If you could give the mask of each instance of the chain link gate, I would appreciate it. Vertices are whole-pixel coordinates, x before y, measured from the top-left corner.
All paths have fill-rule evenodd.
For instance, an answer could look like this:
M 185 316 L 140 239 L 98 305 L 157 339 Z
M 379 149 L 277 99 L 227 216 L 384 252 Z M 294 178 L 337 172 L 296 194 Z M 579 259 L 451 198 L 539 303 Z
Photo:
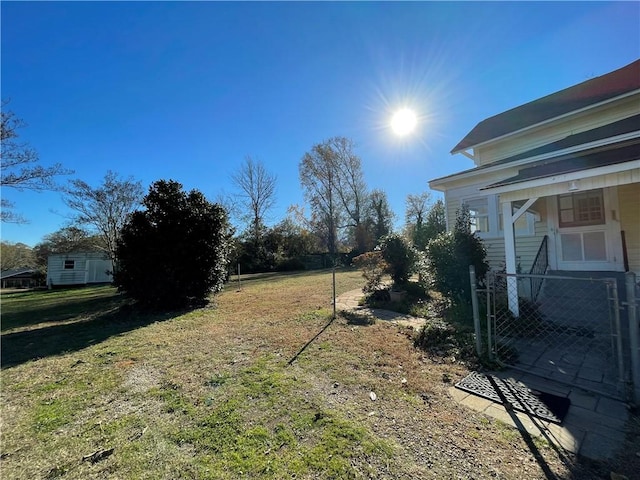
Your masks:
M 489 355 L 499 363 L 547 378 L 616 398 L 625 398 L 625 361 L 622 329 L 616 280 L 611 278 L 595 279 L 559 276 L 493 273 L 487 277 L 486 287 L 487 324 Z

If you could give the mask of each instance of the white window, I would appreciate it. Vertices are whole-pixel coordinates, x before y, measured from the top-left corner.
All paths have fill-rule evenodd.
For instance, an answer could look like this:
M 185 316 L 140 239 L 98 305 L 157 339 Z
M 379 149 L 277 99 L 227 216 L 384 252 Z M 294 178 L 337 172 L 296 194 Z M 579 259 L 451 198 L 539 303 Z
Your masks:
M 490 232 L 489 211 L 489 205 L 488 198 L 469 199 L 464 202 L 469 208 L 471 228 L 471 232 L 481 234 Z
M 75 260 L 64 260 L 64 269 L 74 269 L 75 267 Z
M 516 221 L 514 225 L 514 231 L 516 235 L 534 235 L 535 231 L 535 215 L 529 212 L 524 212 Z M 503 215 L 500 211 L 499 218 L 499 229 L 502 235 L 504 230 L 503 223 Z M 512 213 L 515 213 L 516 208 L 514 208 Z
M 471 223 L 471 231 L 477 233 L 482 238 L 491 238 L 502 237 L 504 233 L 504 225 L 502 212 L 502 208 L 496 195 L 491 195 L 484 197 L 463 199 L 463 203 L 469 207 Z M 514 229 L 516 236 L 535 235 L 535 223 L 536 215 L 530 212 L 525 212 L 515 222 Z M 513 212 L 518 209 L 514 206 Z

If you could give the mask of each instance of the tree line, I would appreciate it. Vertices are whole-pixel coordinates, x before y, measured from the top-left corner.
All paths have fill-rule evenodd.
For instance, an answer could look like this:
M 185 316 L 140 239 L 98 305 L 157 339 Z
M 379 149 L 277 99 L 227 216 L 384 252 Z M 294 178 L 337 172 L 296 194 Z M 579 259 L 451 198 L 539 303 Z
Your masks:
M 184 192 L 180 184 L 172 180 L 160 180 L 152 184 L 145 197 L 142 183 L 108 170 L 100 185 L 91 185 L 77 178 L 60 185 L 54 179 L 73 173 L 57 164 L 51 167 L 40 167 L 37 153 L 27 144 L 18 142 L 18 129 L 25 125 L 3 103 L 2 120 L 2 188 L 60 191 L 70 213 L 68 225 L 46 236 L 34 248 L 2 241 L 2 270 L 23 267 L 45 268 L 49 254 L 102 250 L 113 262 L 114 277 L 125 290 L 132 291 L 136 282 L 126 283 L 124 275 L 132 272 L 131 250 L 145 257 L 145 268 L 138 264 L 135 269 L 152 271 L 151 265 L 157 263 L 166 270 L 178 247 L 203 263 L 207 259 L 224 260 L 225 267 L 241 263 L 244 272 L 303 268 L 302 257 L 322 252 L 334 259 L 339 253 L 353 257 L 374 249 L 392 232 L 395 215 L 382 188 L 369 189 L 365 181 L 360 158 L 351 139 L 336 136 L 314 145 L 302 156 L 298 166 L 300 183 L 309 213 L 300 205 L 290 205 L 286 217 L 271 226 L 266 225 L 277 200 L 277 178 L 262 161 L 247 156 L 230 179 L 237 191 L 226 199 L 210 203 L 199 191 Z M 424 250 L 430 238 L 445 230 L 443 201 L 432 202 L 429 193 L 407 195 L 403 237 L 419 250 Z M 2 202 L 2 222 L 24 222 L 15 205 Z M 163 242 L 167 244 L 173 243 L 174 252 L 165 251 L 158 245 L 153 248 L 149 246 L 155 231 L 166 227 Z M 194 235 L 190 240 L 201 247 L 202 253 L 181 242 L 178 226 L 183 236 Z M 205 282 L 207 291 L 218 288 L 210 270 Z M 213 230 L 198 223 L 204 216 L 217 228 Z M 230 217 L 236 218 L 242 227 L 235 231 L 231 226 Z M 171 209 L 167 198 L 182 206 L 180 212 Z M 181 277 L 183 283 L 189 283 L 192 272 Z M 206 243 L 216 251 L 206 253 Z M 148 252 L 152 250 L 157 254 L 153 261 Z M 195 297 L 201 294 L 193 291 L 186 296 Z

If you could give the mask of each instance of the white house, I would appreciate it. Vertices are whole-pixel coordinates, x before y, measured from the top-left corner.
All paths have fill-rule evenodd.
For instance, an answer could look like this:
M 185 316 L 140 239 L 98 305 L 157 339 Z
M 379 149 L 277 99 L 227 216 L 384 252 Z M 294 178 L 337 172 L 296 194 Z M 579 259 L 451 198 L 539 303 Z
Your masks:
M 47 286 L 50 288 L 62 286 L 81 285 L 104 283 L 108 283 L 112 281 L 112 264 L 106 254 L 99 252 L 73 252 L 75 253 L 53 254 L 48 257 L 47 280 Z
M 565 271 L 631 271 L 640 276 L 640 59 L 613 72 L 594 78 L 481 121 L 453 148 L 452 154 L 461 154 L 473 160 L 475 168 L 429 181 L 430 188 L 444 192 L 448 225 L 453 226 L 457 209 L 463 204 L 469 205 L 473 227 L 485 243 L 491 268 L 506 266 L 507 273 L 529 272 L 539 251 L 544 247 L 548 256 L 546 269 Z
M 451 151 L 473 160 L 475 167 L 429 182 L 430 187 L 444 193 L 448 226 L 454 226 L 457 209 L 466 204 L 469 208 L 473 230 L 484 240 L 491 268 L 507 272 L 493 277 L 504 280 L 504 291 L 501 282 L 487 283 L 487 329 L 489 352 L 500 362 L 546 377 L 622 398 L 640 399 L 640 326 L 636 279 L 640 276 L 640 59 L 619 69 L 482 120 Z M 489 295 L 500 296 L 499 300 L 489 302 Z M 506 300 L 508 311 L 501 309 Z

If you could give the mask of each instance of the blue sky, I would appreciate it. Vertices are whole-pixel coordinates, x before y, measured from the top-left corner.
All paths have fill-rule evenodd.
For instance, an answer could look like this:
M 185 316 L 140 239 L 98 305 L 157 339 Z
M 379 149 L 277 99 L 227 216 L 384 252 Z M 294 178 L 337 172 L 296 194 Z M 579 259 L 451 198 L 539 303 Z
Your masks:
M 197 188 L 213 200 L 218 194 L 234 192 L 229 178 L 247 155 L 260 160 L 278 177 L 276 208 L 271 213 L 271 224 L 283 218 L 290 204 L 305 204 L 297 175 L 300 157 L 315 144 L 337 134 L 354 139 L 369 187 L 385 189 L 401 224 L 406 194 L 428 191 L 428 180 L 473 166 L 464 156 L 450 156 L 450 150 L 479 120 L 623 66 L 640 57 L 640 2 L 544 2 L 540 3 L 430 2 L 401 3 L 193 2 L 1 2 L 1 95 L 12 100 L 9 108 L 28 123 L 20 137 L 38 151 L 43 166 L 58 162 L 75 171 L 74 176 L 97 186 L 108 169 L 139 180 L 146 186 L 158 179 L 176 179 L 188 189 Z M 45 235 L 65 226 L 67 212 L 59 193 L 16 192 L 5 189 L 1 195 L 17 204 L 19 212 L 31 221 L 25 225 L 2 224 L 1 239 L 34 245 Z M 404 105 L 415 109 L 421 120 L 413 135 L 399 139 L 389 129 L 391 113 Z

